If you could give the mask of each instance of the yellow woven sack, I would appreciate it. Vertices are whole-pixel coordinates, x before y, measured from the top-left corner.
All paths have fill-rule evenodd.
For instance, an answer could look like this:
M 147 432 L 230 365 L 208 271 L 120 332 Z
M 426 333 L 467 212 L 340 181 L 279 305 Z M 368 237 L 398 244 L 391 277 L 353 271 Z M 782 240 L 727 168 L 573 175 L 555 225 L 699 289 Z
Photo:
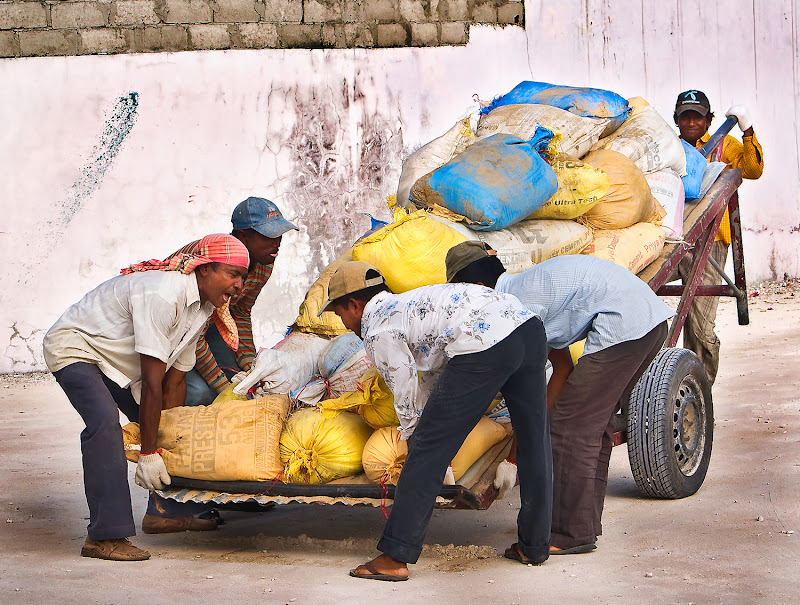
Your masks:
M 397 427 L 385 427 L 376 431 L 364 449 L 364 471 L 371 480 L 378 483 L 396 484 L 408 451 L 407 441 L 401 441 Z M 506 437 L 507 433 L 503 426 L 484 416 L 469 434 L 451 463 L 455 480 L 459 480 L 473 463 L 479 459 L 488 449 Z
M 555 157 L 547 158 L 556 174 L 558 181 L 558 191 L 541 207 L 527 218 L 531 219 L 573 219 L 587 212 L 607 194 L 609 189 L 609 178 L 602 169 L 595 168 L 565 153 L 559 153 Z
M 320 484 L 356 474 L 362 470 L 362 457 L 364 446 L 373 430 L 356 414 L 346 412 L 340 413 L 333 417 L 326 417 L 316 408 L 303 408 L 292 414 L 288 419 L 280 439 L 280 457 L 285 466 L 283 480 L 290 483 Z
M 338 336 L 348 331 L 338 316 L 332 311 L 327 311 L 318 317 L 319 311 L 327 301 L 328 295 L 328 284 L 333 274 L 340 265 L 353 259 L 351 250 L 348 250 L 326 267 L 315 282 L 311 285 L 304 299 L 299 308 L 299 313 L 292 327 L 293 330 L 325 336 Z
M 399 425 L 394 406 L 393 395 L 374 366 L 361 376 L 358 383 L 357 390 L 347 393 L 337 398 L 322 401 L 317 404 L 324 416 L 332 416 L 340 411 L 351 410 L 357 412 L 370 427 L 377 428 Z
M 662 228 L 651 223 L 639 223 L 628 228 L 616 230 L 601 230 L 595 231 L 592 243 L 584 249 L 581 253 L 611 261 L 630 270 L 634 275 L 638 273 L 657 258 L 663 249 L 666 235 Z
M 236 385 L 231 384 L 226 387 L 217 396 L 212 403 L 218 403 L 226 401 L 243 401 L 247 400 L 247 395 L 239 395 L 232 392 Z
M 374 432 L 365 445 L 362 460 L 363 468 L 366 475 L 372 482 L 392 485 L 396 485 L 408 452 L 407 442 L 402 440 L 397 426 L 379 428 Z
M 395 221 L 377 231 L 354 245 L 352 252 L 353 259 L 367 262 L 373 265 L 384 275 L 388 288 L 395 293 L 401 293 L 421 286 L 446 283 L 445 257 L 448 250 L 455 245 L 466 240 L 464 236 L 448 226 L 429 217 L 423 209 L 403 216 L 396 215 Z
M 622 229 L 641 222 L 659 222 L 667 214 L 652 195 L 648 184 L 643 174 L 633 161 L 616 151 L 602 149 L 590 152 L 582 160 L 591 166 L 601 169 L 607 174 L 609 181 L 608 193 L 596 204 L 576 220 L 594 229 Z
M 183 406 L 162 411 L 156 446 L 165 450 L 161 454 L 169 474 L 180 477 L 209 480 L 267 481 L 279 478 L 284 468 L 279 456 L 278 444 L 290 404 L 288 395 L 273 395 L 266 397 L 242 401 L 227 401 L 206 406 Z M 137 462 L 140 439 L 139 424 L 131 423 L 122 428 L 127 460 Z

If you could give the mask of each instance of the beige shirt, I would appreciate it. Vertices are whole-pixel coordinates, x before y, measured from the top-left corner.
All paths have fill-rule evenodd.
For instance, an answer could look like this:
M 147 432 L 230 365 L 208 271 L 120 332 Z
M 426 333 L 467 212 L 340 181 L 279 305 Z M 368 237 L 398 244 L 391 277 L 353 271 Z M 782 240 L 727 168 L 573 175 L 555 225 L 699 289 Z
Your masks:
M 176 271 L 163 271 L 153 270 L 117 276 L 101 284 L 68 309 L 56 322 L 44 337 L 44 357 L 48 368 L 54 372 L 76 362 L 94 363 L 109 378 L 124 388 L 130 386 L 135 400 L 139 403 L 142 385 L 140 354 L 156 358 L 181 371 L 188 372 L 194 366 L 196 342 L 214 308 L 211 303 L 201 304 L 195 272 L 185 275 Z

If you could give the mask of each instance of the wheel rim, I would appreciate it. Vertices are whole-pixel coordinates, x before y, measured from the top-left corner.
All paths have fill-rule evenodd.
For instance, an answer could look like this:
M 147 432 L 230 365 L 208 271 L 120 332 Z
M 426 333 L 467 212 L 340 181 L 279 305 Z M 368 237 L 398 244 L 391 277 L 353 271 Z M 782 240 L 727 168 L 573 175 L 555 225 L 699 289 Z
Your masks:
M 699 383 L 693 376 L 689 375 L 684 378 L 679 387 L 675 398 L 673 412 L 673 442 L 675 457 L 678 467 L 683 475 L 690 476 L 694 474 L 700 466 L 705 448 L 706 438 L 706 409 L 703 394 Z

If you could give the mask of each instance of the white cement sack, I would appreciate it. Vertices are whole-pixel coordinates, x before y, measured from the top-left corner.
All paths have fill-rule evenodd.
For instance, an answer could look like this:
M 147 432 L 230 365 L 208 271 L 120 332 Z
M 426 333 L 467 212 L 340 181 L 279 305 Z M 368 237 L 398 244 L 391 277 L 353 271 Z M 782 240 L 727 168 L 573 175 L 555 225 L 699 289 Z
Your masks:
M 404 160 L 396 197 L 396 202 L 399 207 L 417 209 L 409 200 L 410 189 L 418 179 L 446 164 L 457 155 L 461 153 L 476 140 L 471 124 L 471 116 L 457 122 L 449 131 L 416 150 Z
M 477 131 L 478 140 L 500 133 L 504 133 L 514 135 L 524 140 L 531 139 L 539 125 L 561 134 L 560 147 L 561 151 L 580 159 L 585 155 L 600 138 L 601 134 L 610 121 L 604 118 L 581 117 L 553 106 L 530 104 L 500 106 L 490 112 L 478 122 Z
M 665 210 L 667 215 L 662 219 L 662 227 L 669 239 L 681 239 L 683 234 L 683 220 L 685 201 L 683 183 L 680 177 L 670 167 L 662 170 L 644 175 L 652 194 Z
M 611 135 L 601 139 L 593 145 L 592 150 L 607 149 L 616 151 L 631 159 L 642 172 L 646 174 L 670 168 L 680 176 L 686 175 L 686 160 L 682 145 L 676 132 L 660 115 L 652 106 L 645 106 L 624 121 L 622 125 Z

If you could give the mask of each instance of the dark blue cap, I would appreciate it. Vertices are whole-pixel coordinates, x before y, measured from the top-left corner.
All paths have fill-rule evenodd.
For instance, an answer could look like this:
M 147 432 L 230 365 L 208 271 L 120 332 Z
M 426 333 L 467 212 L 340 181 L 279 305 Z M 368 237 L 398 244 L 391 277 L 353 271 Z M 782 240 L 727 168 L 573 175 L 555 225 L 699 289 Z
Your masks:
M 234 229 L 238 230 L 251 229 L 267 237 L 277 237 L 292 229 L 298 229 L 295 225 L 285 219 L 276 205 L 268 199 L 257 197 L 249 197 L 235 207 L 231 219 Z

